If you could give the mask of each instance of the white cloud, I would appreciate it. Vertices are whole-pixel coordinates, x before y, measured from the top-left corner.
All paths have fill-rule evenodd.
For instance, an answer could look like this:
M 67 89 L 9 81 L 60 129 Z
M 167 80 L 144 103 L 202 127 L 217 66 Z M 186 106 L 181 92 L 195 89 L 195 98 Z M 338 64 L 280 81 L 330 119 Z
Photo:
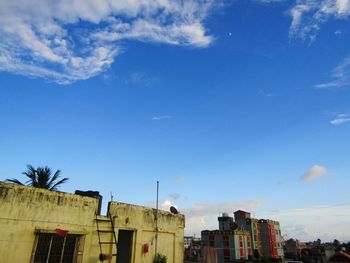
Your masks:
M 158 121 L 166 119 L 170 119 L 173 118 L 169 115 L 163 115 L 161 116 L 156 116 L 152 117 L 152 120 Z
M 163 199 L 165 200 L 159 200 L 159 204 L 158 208 L 161 210 L 166 211 L 170 211 L 170 207 L 173 206 L 177 208 L 177 206 L 172 202 L 168 199 Z M 153 202 L 148 202 L 144 204 L 147 208 L 148 207 L 156 208 L 156 201 L 151 201 Z M 180 212 L 181 214 L 181 211 Z
M 346 31 L 344 30 L 338 29 L 333 33 L 337 36 L 340 36 L 346 33 Z
M 348 56 L 344 61 L 331 71 L 331 76 L 335 79 L 332 81 L 315 85 L 315 88 L 320 89 L 339 88 L 350 84 L 350 56 Z
M 158 82 L 158 78 L 151 76 L 143 72 L 133 72 L 129 74 L 128 78 L 124 81 L 126 85 L 139 86 L 147 87 L 147 88 L 151 87 Z
M 338 114 L 335 119 L 331 120 L 330 123 L 334 125 L 339 125 L 350 121 L 350 115 L 348 114 Z
M 296 4 L 291 9 L 289 13 L 292 18 L 292 20 L 289 31 L 291 37 L 299 38 L 313 42 L 316 38 L 317 34 L 320 29 L 322 24 L 326 23 L 330 19 L 344 20 L 350 17 L 350 0 L 296 0 Z M 350 76 L 350 57 L 347 57 L 344 61 L 331 71 L 331 76 L 335 80 L 318 84 L 313 87 L 319 89 L 326 89 L 343 87 L 349 84 Z M 341 30 L 337 30 L 334 36 L 339 36 L 345 32 Z
M 285 0 L 259 0 L 260 2 L 265 3 L 277 3 L 287 1 Z
M 185 177 L 180 175 L 179 176 L 175 176 L 175 181 L 180 182 L 184 181 L 185 179 Z
M 182 198 L 181 194 L 177 193 L 171 193 L 173 194 L 169 194 L 169 197 L 174 200 L 178 200 Z
M 169 211 L 170 207 L 172 206 L 177 207 L 169 200 L 164 200 L 161 204 L 160 209 L 164 210 Z
M 292 18 L 292 22 L 290 27 L 290 31 L 291 35 L 299 37 L 303 39 L 307 39 L 314 40 L 319 29 L 321 24 L 326 22 L 330 18 L 342 19 L 347 18 L 350 14 L 350 1 L 348 0 L 297 0 L 295 6 L 290 10 L 290 14 Z
M 342 204 L 338 205 L 333 205 L 309 207 L 305 208 L 284 209 L 273 211 L 260 212 L 258 216 L 262 218 L 269 218 L 280 221 L 281 229 L 283 235 L 287 236 L 287 238 L 296 238 L 305 241 L 310 241 L 315 240 L 318 238 L 325 242 L 337 239 L 343 241 L 350 240 L 350 236 L 347 223 L 350 216 L 350 204 Z
M 306 171 L 304 175 L 300 177 L 300 181 L 306 182 L 307 181 L 313 181 L 320 177 L 321 176 L 326 174 L 327 173 L 327 169 L 324 167 L 318 165 L 314 165 L 307 171 Z
M 185 231 L 186 235 L 194 235 L 192 234 L 200 235 L 201 230 L 207 230 L 218 229 L 218 225 L 217 218 L 222 212 L 227 212 L 232 213 L 235 211 L 240 209 L 248 211 L 252 211 L 262 206 L 262 202 L 258 200 L 246 200 L 248 201 L 235 202 L 213 203 L 200 203 L 193 205 L 195 206 L 180 209 L 180 213 L 186 215 L 186 224 Z
M 14 1 L 0 0 L 0 35 L 0 70 L 35 77 L 43 77 L 61 83 L 66 83 L 89 78 L 103 71 L 112 64 L 116 56 L 121 53 L 121 41 L 128 39 L 142 41 L 199 47 L 207 47 L 214 39 L 208 33 L 203 23 L 208 15 L 219 3 L 213 0 L 192 0 L 188 1 L 176 0 L 145 0 L 141 1 L 127 0 L 122 1 L 114 0 L 88 0 L 84 1 L 76 0 L 69 1 L 63 0 L 18 0 Z

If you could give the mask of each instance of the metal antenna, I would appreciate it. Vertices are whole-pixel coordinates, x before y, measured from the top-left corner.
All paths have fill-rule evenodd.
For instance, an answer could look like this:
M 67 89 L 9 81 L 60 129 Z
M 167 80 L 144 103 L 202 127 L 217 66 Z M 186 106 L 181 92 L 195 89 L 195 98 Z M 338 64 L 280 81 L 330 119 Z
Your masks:
M 158 201 L 159 195 L 159 181 L 157 181 L 157 187 L 156 204 L 156 210 L 155 223 L 156 227 L 155 225 L 156 230 L 155 237 L 155 262 L 158 262 L 157 244 L 158 240 L 158 207 L 159 199 Z

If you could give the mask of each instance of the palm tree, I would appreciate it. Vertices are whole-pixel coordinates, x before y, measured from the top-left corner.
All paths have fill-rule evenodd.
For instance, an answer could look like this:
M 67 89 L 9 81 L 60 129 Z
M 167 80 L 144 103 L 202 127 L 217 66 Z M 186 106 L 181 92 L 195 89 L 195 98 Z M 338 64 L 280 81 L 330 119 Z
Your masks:
M 5 181 L 21 185 L 25 185 L 52 190 L 57 190 L 60 185 L 68 181 L 68 178 L 64 178 L 58 181 L 57 181 L 60 176 L 61 172 L 62 171 L 58 170 L 52 175 L 52 170 L 48 167 L 47 166 L 43 167 L 37 167 L 37 169 L 36 169 L 31 165 L 27 165 L 27 171 L 23 172 L 22 174 L 23 174 L 29 178 L 27 182 L 25 184 L 21 182 L 17 179 L 8 179 Z

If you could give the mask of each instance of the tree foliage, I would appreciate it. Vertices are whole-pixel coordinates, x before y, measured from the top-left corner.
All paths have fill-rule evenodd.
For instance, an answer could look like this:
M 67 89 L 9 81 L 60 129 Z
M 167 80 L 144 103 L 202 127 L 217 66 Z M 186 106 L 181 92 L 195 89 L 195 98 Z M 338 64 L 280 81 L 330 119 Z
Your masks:
M 59 186 L 68 181 L 68 178 L 64 178 L 59 180 L 61 174 L 61 170 L 57 170 L 54 174 L 50 167 L 44 166 L 46 167 L 37 167 L 36 169 L 31 165 L 27 165 L 27 169 L 23 174 L 29 179 L 24 183 L 23 183 L 17 179 L 13 178 L 14 179 L 8 179 L 5 181 L 21 185 L 25 185 L 52 190 L 58 190 Z

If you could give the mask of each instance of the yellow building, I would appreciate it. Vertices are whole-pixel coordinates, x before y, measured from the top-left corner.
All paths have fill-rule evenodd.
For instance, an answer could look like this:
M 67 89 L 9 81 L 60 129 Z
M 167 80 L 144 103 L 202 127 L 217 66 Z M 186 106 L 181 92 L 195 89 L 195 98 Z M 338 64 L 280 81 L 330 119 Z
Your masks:
M 99 205 L 99 199 L 97 198 L 65 193 L 30 187 L 11 184 L 0 182 L 0 263 L 42 263 L 46 262 L 61 263 L 98 263 L 101 251 L 107 259 L 102 262 L 139 263 L 153 263 L 156 246 L 159 253 L 167 256 L 167 263 L 178 263 L 183 262 L 183 252 L 184 216 L 163 211 L 158 211 L 158 217 L 155 209 L 115 202 L 110 202 L 108 206 L 109 216 L 96 215 Z M 156 236 L 156 225 L 159 227 Z

